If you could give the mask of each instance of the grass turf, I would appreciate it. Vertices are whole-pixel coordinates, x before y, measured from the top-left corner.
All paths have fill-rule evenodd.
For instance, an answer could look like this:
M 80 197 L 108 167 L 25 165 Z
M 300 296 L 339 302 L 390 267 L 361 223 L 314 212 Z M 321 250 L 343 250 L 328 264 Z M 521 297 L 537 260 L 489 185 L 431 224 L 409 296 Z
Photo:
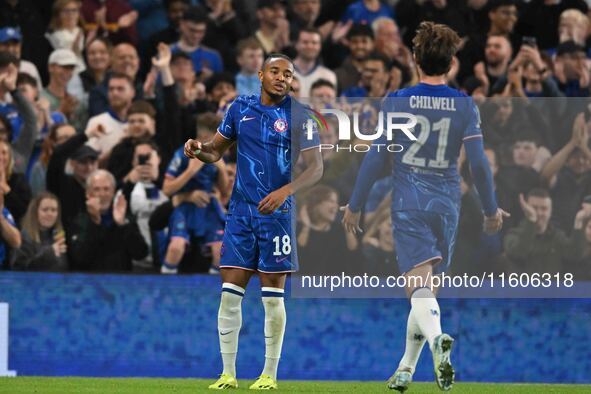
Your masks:
M 160 394 L 169 393 L 174 394 L 210 392 L 206 387 L 215 380 L 195 379 L 165 379 L 143 378 L 89 378 L 67 377 L 58 378 L 50 377 L 18 377 L 14 378 L 0 378 L 0 394 L 80 394 L 106 394 L 110 393 L 125 394 L 139 393 L 144 394 Z M 507 384 L 467 383 L 459 382 L 454 385 L 452 392 L 456 394 L 489 394 L 505 393 L 518 394 L 543 393 L 547 394 L 556 393 L 591 393 L 591 385 L 529 384 Z M 363 382 L 353 381 L 349 382 L 311 381 L 279 381 L 279 392 L 296 392 L 346 393 L 353 392 L 357 393 L 396 392 L 387 390 L 385 382 Z M 434 383 L 427 383 L 417 382 L 412 384 L 406 394 L 433 393 L 440 392 Z M 239 391 L 246 391 L 252 380 L 241 380 Z

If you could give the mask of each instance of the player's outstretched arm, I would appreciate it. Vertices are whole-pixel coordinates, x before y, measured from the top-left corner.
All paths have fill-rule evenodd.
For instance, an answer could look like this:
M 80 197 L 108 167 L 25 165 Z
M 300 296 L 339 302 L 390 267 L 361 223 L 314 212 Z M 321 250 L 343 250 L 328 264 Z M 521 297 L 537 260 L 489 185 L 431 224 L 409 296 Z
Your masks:
M 469 162 L 472 176 L 484 210 L 485 219 L 483 225 L 483 229 L 486 233 L 491 234 L 498 232 L 502 227 L 503 217 L 509 217 L 510 214 L 499 208 L 496 201 L 493 178 L 488 161 L 484 153 L 482 136 L 465 140 L 464 144 L 467 158 Z
M 219 160 L 225 152 L 235 141 L 223 137 L 219 132 L 215 134 L 213 139 L 207 142 L 202 143 L 195 139 L 190 139 L 185 143 L 184 150 L 184 154 L 191 159 L 196 158 L 206 163 L 213 163 Z
M 371 149 L 365 156 L 363 160 L 358 174 L 350 201 L 346 206 L 341 208 L 344 213 L 342 223 L 346 230 L 353 233 L 362 232 L 359 226 L 359 222 L 361 214 L 361 208 L 364 206 L 372 186 L 383 172 L 383 168 L 388 154 L 382 150 L 375 149 Z
M 323 174 L 323 163 L 321 154 L 318 149 L 309 149 L 301 152 L 306 168 L 296 179 L 282 187 L 268 194 L 264 199 L 259 202 L 258 209 L 261 214 L 270 214 L 280 207 L 290 195 L 315 184 L 320 180 Z

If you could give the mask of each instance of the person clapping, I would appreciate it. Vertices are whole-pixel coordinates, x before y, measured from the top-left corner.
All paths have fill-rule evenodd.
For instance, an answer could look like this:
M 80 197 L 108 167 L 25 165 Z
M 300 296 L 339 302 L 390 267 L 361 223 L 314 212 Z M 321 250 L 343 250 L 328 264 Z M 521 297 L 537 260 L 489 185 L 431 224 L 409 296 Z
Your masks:
M 115 180 L 112 174 L 105 170 L 97 170 L 88 177 L 86 184 L 86 210 L 78 214 L 68 231 L 67 238 L 69 249 L 68 253 L 74 270 L 111 272 L 122 271 L 130 271 L 132 267 L 132 259 L 143 259 L 148 253 L 148 247 L 138 228 L 136 221 L 129 213 L 127 200 L 121 193 L 115 194 Z

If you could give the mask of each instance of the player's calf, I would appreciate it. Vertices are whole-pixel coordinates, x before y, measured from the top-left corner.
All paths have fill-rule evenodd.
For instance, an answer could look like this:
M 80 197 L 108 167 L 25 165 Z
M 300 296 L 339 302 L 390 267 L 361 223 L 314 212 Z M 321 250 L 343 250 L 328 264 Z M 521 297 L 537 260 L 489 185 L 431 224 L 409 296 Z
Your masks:
M 265 354 L 265 365 L 261 376 L 269 376 L 274 380 L 276 380 L 278 365 L 281 354 L 286 322 L 286 313 L 284 303 L 284 290 L 280 288 L 268 287 L 262 287 L 262 297 L 265 313 L 265 323 L 264 327 L 265 345 L 266 349 Z
M 420 355 L 426 340 L 417 323 L 413 309 L 411 309 L 408 319 L 407 324 L 406 343 L 405 352 L 396 371 L 388 381 L 388 388 L 402 392 L 408 389 Z
M 235 366 L 238 347 L 238 338 L 242 322 L 241 305 L 245 290 L 241 287 L 230 283 L 223 283 L 220 305 L 218 313 L 218 332 L 223 364 L 223 371 L 222 376 L 225 375 L 236 378 L 236 370 Z

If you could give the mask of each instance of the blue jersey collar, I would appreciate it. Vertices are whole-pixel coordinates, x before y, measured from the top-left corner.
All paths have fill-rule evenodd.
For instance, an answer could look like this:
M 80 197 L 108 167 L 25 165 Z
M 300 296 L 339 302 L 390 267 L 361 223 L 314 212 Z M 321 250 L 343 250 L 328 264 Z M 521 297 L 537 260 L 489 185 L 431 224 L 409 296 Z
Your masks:
M 116 113 L 110 108 L 109 108 L 107 112 L 108 112 L 110 116 L 116 120 L 121 123 L 126 123 L 126 120 L 124 120 L 120 119 Z
M 289 100 L 290 97 L 288 93 L 285 97 L 284 97 L 282 101 L 276 104 L 269 106 L 262 104 L 261 97 L 260 93 L 258 96 L 258 104 L 265 108 L 278 108 L 282 106 L 287 103 L 286 100 Z

